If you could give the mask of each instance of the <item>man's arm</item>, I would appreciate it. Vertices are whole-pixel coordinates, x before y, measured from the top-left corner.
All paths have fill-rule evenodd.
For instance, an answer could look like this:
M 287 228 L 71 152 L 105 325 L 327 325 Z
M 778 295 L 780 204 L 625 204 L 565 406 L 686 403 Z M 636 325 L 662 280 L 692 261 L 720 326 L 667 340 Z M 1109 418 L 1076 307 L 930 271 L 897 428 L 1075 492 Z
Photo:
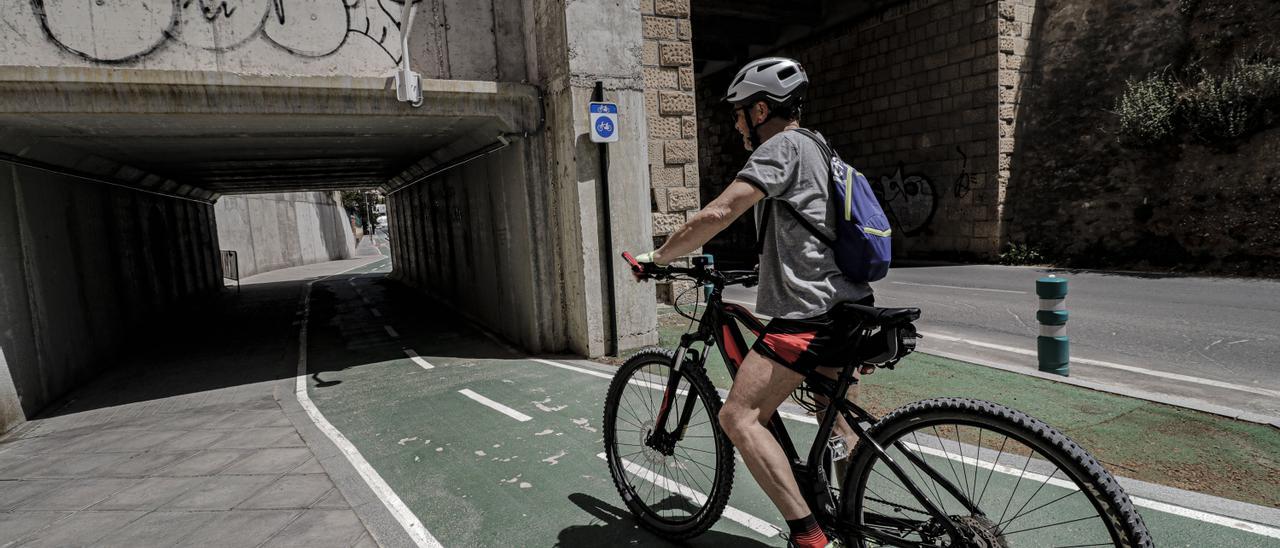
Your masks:
M 702 246 L 765 196 L 759 188 L 741 179 L 735 179 L 720 195 L 673 233 L 661 248 L 653 252 L 652 258 L 656 264 L 663 265 Z

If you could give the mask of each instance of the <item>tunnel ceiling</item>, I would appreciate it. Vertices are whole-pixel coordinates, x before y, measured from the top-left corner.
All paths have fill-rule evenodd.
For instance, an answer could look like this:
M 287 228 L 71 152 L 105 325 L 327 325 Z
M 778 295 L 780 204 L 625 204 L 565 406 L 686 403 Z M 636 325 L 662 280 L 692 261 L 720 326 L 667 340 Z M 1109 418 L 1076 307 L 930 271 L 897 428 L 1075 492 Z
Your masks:
M 700 77 L 730 68 L 736 68 L 755 58 L 779 53 L 780 47 L 831 27 L 852 23 L 858 16 L 876 8 L 892 2 L 892 0 L 790 0 L 783 2 L 772 0 L 698 0 L 691 3 L 692 42 L 696 74 Z
M 304 191 L 380 187 L 409 167 L 429 168 L 496 142 L 501 135 L 536 133 L 542 115 L 539 90 L 530 85 L 453 80 L 423 80 L 424 103 L 418 108 L 397 101 L 387 78 L 256 76 L 223 73 L 102 69 L 0 67 L 0 152 L 108 179 L 120 180 L 118 166 L 125 166 L 216 195 L 243 193 Z
M 396 119 L 365 116 L 337 116 L 309 117 L 288 115 L 216 116 L 166 115 L 79 114 L 73 115 L 0 116 L 0 124 L 16 128 L 43 141 L 73 147 L 219 194 L 313 190 L 379 186 L 417 159 L 469 135 L 495 136 L 500 130 L 493 121 L 480 118 L 409 116 Z

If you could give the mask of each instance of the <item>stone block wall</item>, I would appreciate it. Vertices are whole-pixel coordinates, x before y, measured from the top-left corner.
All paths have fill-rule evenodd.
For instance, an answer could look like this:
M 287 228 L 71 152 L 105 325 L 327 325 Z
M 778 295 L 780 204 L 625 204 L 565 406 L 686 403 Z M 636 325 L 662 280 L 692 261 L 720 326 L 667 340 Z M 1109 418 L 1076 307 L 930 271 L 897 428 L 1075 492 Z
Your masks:
M 964 255 L 991 256 L 998 251 L 1000 240 L 999 209 L 1000 187 L 997 176 L 997 2 L 993 0 L 912 0 L 900 2 L 771 54 L 794 57 L 804 65 L 812 81 L 801 124 L 824 134 L 847 161 L 864 173 L 877 191 L 894 226 L 896 255 L 915 257 Z M 700 93 L 700 107 L 713 113 L 703 130 L 704 196 L 715 196 L 729 181 L 746 156 L 729 116 L 716 110 L 715 93 Z M 739 221 L 722 254 L 750 255 L 753 222 Z M 698 83 L 718 89 L 726 86 L 734 70 L 725 70 Z
M 652 203 L 654 246 L 658 246 L 693 213 L 700 208 L 697 133 L 698 127 L 691 38 L 690 0 L 641 0 L 643 26 L 642 69 L 648 134 L 650 189 Z M 681 289 L 665 283 L 658 286 L 658 298 L 664 302 L 671 302 Z
M 998 148 L 998 205 L 1002 239 L 1007 235 L 1007 215 L 1005 205 L 1007 189 L 1016 148 L 1017 116 L 1021 105 L 1022 93 L 1021 83 L 1031 70 L 1028 55 L 1030 49 L 1035 16 L 1040 0 L 1001 0 L 998 9 L 998 129 L 999 133 Z

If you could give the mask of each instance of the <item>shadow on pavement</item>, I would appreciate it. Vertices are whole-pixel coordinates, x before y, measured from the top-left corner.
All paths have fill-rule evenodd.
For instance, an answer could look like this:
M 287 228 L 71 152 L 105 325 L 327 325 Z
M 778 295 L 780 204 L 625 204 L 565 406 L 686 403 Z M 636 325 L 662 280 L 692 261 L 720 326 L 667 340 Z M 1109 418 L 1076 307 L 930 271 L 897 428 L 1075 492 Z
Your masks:
M 603 523 L 598 524 L 569 526 L 560 532 L 556 546 L 572 547 L 581 546 L 615 546 L 619 545 L 640 546 L 713 546 L 764 547 L 768 545 L 749 538 L 712 530 L 683 542 L 674 542 L 668 541 L 641 527 L 629 512 L 582 493 L 575 493 L 568 496 L 569 500 L 586 512 Z M 682 502 L 683 498 L 672 497 Z

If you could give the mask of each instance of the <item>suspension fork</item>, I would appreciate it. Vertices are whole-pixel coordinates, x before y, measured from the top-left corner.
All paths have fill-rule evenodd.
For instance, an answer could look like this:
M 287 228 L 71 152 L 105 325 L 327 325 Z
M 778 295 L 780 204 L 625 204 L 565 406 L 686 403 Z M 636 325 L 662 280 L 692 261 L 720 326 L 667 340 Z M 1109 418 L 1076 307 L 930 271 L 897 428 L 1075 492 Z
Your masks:
M 696 403 L 695 398 L 687 396 L 679 413 L 678 421 L 675 428 L 669 431 L 666 427 L 667 422 L 672 410 L 672 405 L 679 390 L 681 371 L 685 366 L 685 358 L 692 344 L 698 340 L 698 336 L 691 334 L 686 334 L 682 336 L 680 344 L 675 353 L 673 365 L 664 389 L 662 402 L 655 423 L 654 432 L 651 436 L 651 442 L 672 446 L 682 439 Z M 705 353 L 694 351 L 698 359 L 690 365 L 699 368 L 706 359 Z M 655 447 L 666 451 L 670 448 Z

